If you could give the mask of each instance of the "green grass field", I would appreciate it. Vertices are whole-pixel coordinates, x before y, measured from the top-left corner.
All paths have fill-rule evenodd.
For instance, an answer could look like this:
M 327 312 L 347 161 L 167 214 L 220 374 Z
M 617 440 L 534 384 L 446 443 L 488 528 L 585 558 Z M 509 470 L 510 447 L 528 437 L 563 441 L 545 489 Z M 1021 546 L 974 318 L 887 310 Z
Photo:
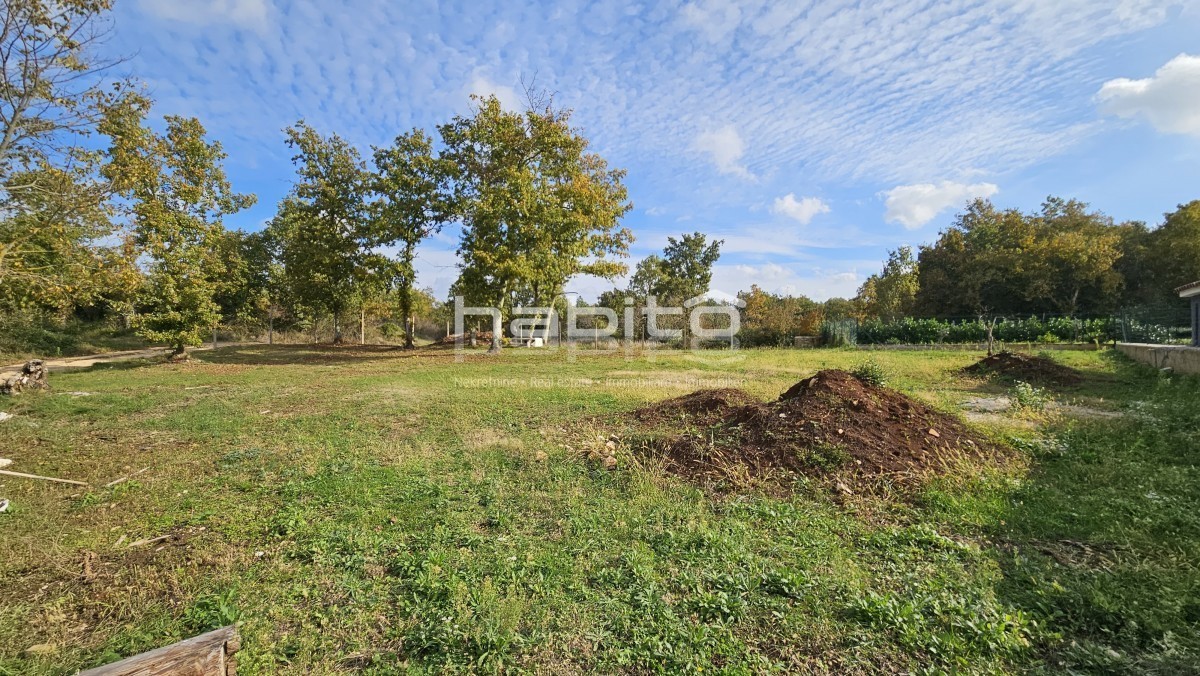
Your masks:
M 53 376 L 54 393 L 0 401 L 0 408 L 17 416 L 0 424 L 9 469 L 89 481 L 90 489 L 2 477 L 0 494 L 13 504 L 0 518 L 0 674 L 71 673 L 237 621 L 243 634 L 239 673 L 539 672 L 1002 672 L 1045 671 L 1187 673 L 1200 665 L 1200 389 L 1195 379 L 1160 377 L 1105 352 L 1060 352 L 1054 357 L 1087 373 L 1083 386 L 1053 393 L 1057 400 L 1123 413 L 1115 418 L 996 415 L 982 430 L 1015 449 L 1006 462 L 961 467 L 912 489 L 839 497 L 819 480 L 801 481 L 789 495 L 746 492 L 710 494 L 623 456 L 611 472 L 578 453 L 624 411 L 709 384 L 737 385 L 766 400 L 822 367 L 852 367 L 866 358 L 860 351 L 760 350 L 699 360 L 665 352 L 646 358 L 509 349 L 499 358 L 472 355 L 459 364 L 448 352 L 266 346 L 217 350 L 190 364 L 121 364 Z M 1004 393 L 1006 386 L 956 376 L 977 353 L 875 353 L 894 387 L 952 412 L 968 397 Z

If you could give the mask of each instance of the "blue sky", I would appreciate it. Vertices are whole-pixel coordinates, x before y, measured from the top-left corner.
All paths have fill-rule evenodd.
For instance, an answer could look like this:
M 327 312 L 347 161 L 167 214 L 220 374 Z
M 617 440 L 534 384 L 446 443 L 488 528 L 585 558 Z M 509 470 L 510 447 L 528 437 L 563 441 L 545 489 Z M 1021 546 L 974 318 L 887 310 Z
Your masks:
M 148 84 L 159 114 L 196 115 L 229 152 L 227 170 L 237 190 L 258 194 L 258 206 L 228 219 L 228 226 L 257 231 L 271 216 L 294 176 L 281 130 L 302 117 L 323 132 L 338 132 L 365 150 L 415 126 L 427 129 L 469 109 L 470 93 L 493 93 L 515 106 L 523 79 L 552 90 L 610 164 L 625 168 L 634 209 L 625 220 L 637 237 L 630 262 L 662 248 L 667 236 L 698 230 L 726 240 L 712 288 L 730 293 L 751 286 L 815 297 L 850 296 L 893 247 L 930 242 L 972 196 L 989 196 L 1000 205 L 1032 209 L 1048 194 L 1082 199 L 1116 218 L 1157 222 L 1178 203 L 1200 198 L 1200 3 L 1190 0 L 890 0 L 850 2 L 566 0 L 545 3 L 353 0 L 120 0 L 110 50 L 131 57 L 127 69 Z M 452 228 L 421 248 L 418 282 L 443 294 L 455 277 L 457 230 Z M 578 279 L 570 287 L 590 297 L 611 284 L 602 280 Z

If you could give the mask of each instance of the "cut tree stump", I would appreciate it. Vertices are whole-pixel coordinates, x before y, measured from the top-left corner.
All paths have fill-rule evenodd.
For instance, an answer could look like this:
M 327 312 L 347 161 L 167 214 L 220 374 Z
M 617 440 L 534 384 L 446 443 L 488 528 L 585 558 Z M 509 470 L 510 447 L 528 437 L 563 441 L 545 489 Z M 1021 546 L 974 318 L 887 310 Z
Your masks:
M 168 646 L 127 658 L 118 662 L 81 672 L 79 676 L 237 676 L 234 655 L 240 648 L 240 637 L 235 626 L 228 626 Z
M 32 360 L 25 363 L 20 373 L 12 376 L 0 382 L 0 394 L 16 395 L 26 390 L 35 389 L 50 389 L 47 377 L 48 371 L 43 360 Z

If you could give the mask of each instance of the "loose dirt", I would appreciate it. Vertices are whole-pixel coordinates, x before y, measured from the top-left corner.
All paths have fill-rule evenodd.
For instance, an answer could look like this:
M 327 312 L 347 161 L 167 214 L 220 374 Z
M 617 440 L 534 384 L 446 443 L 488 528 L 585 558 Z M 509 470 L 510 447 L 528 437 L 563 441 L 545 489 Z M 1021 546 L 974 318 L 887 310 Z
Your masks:
M 825 370 L 794 385 L 777 400 L 764 403 L 736 389 L 699 391 L 634 411 L 630 416 L 644 435 L 634 440 L 635 451 L 660 458 L 666 470 L 706 485 L 743 479 L 785 480 L 796 475 L 835 477 L 842 492 L 849 492 L 845 484 L 863 478 L 886 476 L 903 480 L 939 470 L 963 455 L 981 457 L 997 455 L 999 448 L 969 430 L 963 423 L 899 392 L 864 382 L 843 370 Z
M 963 369 L 964 374 L 973 376 L 996 377 L 1043 385 L 1073 385 L 1082 382 L 1082 373 L 1074 369 L 1062 365 L 1046 357 L 1004 351 L 985 358 L 974 364 Z

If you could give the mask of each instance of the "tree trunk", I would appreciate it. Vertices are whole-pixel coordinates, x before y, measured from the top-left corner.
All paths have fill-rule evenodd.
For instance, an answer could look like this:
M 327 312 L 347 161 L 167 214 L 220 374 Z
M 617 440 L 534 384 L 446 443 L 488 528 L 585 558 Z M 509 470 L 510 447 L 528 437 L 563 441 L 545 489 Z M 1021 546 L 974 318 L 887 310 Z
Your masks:
M 405 349 L 414 349 L 415 346 L 412 333 L 413 333 L 412 327 L 415 327 L 415 322 L 412 318 L 412 311 L 411 288 L 406 284 L 400 291 L 400 305 L 401 313 L 405 323 L 405 341 L 404 345 Z
M 502 333 L 503 307 L 505 299 L 508 295 L 507 287 L 502 289 L 497 306 L 498 313 L 492 317 L 492 335 L 491 344 L 487 354 L 499 354 L 502 349 Z
M 413 263 L 415 256 L 415 242 L 406 242 L 401 255 L 401 270 L 399 296 L 401 315 L 404 321 L 405 335 L 404 349 L 411 349 L 415 347 L 413 332 L 415 321 L 412 316 L 412 289 L 415 273 L 413 267 Z
M 360 308 L 360 345 L 365 345 L 365 308 Z
M 492 327 L 492 338 L 491 345 L 488 351 L 489 354 L 499 354 L 502 349 L 502 317 L 500 314 L 493 316 Z
M 333 314 L 333 329 L 334 331 L 333 344 L 338 345 L 342 344 L 343 340 L 341 331 L 340 316 L 340 311 L 335 311 Z

